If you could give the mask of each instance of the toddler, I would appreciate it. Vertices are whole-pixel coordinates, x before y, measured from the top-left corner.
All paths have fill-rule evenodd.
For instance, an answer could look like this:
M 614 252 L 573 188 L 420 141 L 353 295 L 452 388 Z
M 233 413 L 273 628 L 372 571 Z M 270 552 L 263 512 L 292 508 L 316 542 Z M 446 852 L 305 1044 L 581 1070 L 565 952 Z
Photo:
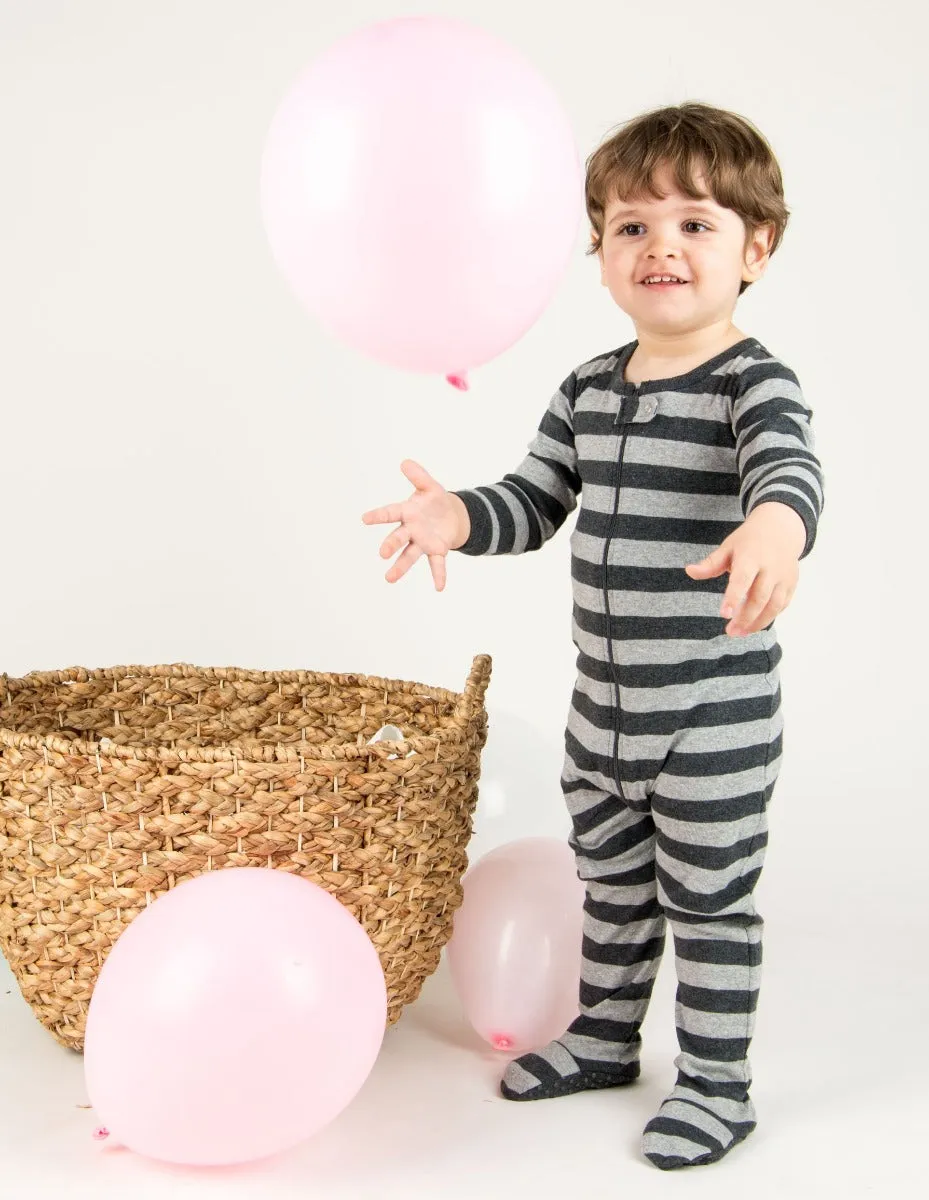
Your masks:
M 581 501 L 570 541 L 577 673 L 567 723 L 561 785 L 572 822 L 571 843 L 586 891 L 579 1015 L 560 1038 L 509 1063 L 500 1086 L 506 1099 L 527 1101 L 628 1084 L 638 1077 L 642 1024 L 670 922 L 677 970 L 675 1087 L 643 1131 L 643 1153 L 662 1170 L 715 1162 L 756 1127 L 748 1054 L 759 991 L 763 922 L 752 901 L 767 843 L 767 810 L 782 758 L 780 649 L 772 622 L 794 596 L 800 560 L 811 551 L 823 502 L 823 476 L 813 448 L 810 415 L 794 371 L 732 323 L 738 296 L 761 277 L 788 224 L 780 169 L 766 139 L 743 117 L 694 102 L 645 113 L 619 128 L 587 160 L 586 202 L 602 283 L 635 325 L 636 340 L 577 366 L 554 393 L 522 464 L 496 484 L 448 492 L 411 460 L 401 468 L 415 490 L 410 499 L 364 514 L 365 523 L 399 523 L 380 547 L 383 558 L 401 552 L 385 577 L 393 583 L 425 555 L 438 590 L 446 585 L 446 554 L 517 554 L 542 547 Z

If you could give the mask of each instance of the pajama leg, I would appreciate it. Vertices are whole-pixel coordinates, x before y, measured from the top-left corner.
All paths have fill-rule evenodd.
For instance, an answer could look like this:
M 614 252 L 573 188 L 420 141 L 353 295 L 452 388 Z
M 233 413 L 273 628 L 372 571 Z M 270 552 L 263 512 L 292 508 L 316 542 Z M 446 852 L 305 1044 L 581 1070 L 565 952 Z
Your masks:
M 714 729 L 690 730 L 668 758 L 650 801 L 656 828 L 656 867 L 659 900 L 673 929 L 678 984 L 675 1016 L 680 1052 L 674 1063 L 678 1070 L 677 1085 L 643 1133 L 643 1151 L 662 1170 L 717 1161 L 755 1128 L 755 1111 L 749 1096 L 751 1074 L 748 1053 L 754 1027 L 761 973 L 763 921 L 754 907 L 753 890 L 762 868 L 767 840 L 767 807 L 780 764 L 781 726 L 778 710 L 770 720 L 725 727 L 728 749 L 713 749 Z
M 500 1085 L 503 1096 L 515 1100 L 543 1099 L 592 1088 L 609 1087 L 631 1082 L 639 1075 L 640 1028 L 650 998 L 665 939 L 665 919 L 657 900 L 654 853 L 655 839 L 654 824 L 647 812 L 635 812 L 617 797 L 586 777 L 568 756 L 561 782 L 574 826 L 571 842 L 577 856 L 578 874 L 586 885 L 579 1015 L 562 1036 L 536 1052 L 523 1055 L 510 1064 Z

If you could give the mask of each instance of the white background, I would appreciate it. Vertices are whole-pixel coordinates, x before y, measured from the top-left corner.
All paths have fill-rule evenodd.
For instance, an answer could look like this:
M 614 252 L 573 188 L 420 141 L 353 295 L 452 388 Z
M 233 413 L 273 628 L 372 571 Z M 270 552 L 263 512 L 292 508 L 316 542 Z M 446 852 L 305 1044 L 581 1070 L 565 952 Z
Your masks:
M 510 558 L 450 558 L 447 592 L 436 594 L 424 563 L 392 587 L 376 550 L 385 531 L 361 526 L 361 511 L 409 494 L 398 462 L 414 456 L 449 488 L 495 481 L 518 464 L 554 388 L 577 363 L 635 337 L 631 323 L 600 286 L 582 231 L 564 284 L 535 328 L 458 394 L 440 380 L 392 372 L 329 340 L 299 308 L 269 257 L 258 208 L 258 170 L 265 129 L 292 78 L 335 38 L 375 19 L 429 12 L 468 18 L 523 50 L 560 92 L 584 158 L 615 125 L 654 105 L 696 98 L 746 114 L 770 139 L 784 172 L 791 223 L 764 279 L 739 302 L 735 322 L 795 369 L 811 404 L 828 506 L 792 608 L 780 620 L 787 759 L 770 812 L 770 849 L 757 900 L 766 922 L 765 978 L 752 1057 L 760 1129 L 723 1164 L 684 1174 L 692 1194 L 777 1196 L 833 1184 L 847 1195 L 904 1194 L 925 1123 L 926 1005 L 925 568 L 927 234 L 922 15 L 905 1 L 749 5 L 742 0 L 581 0 L 549 9 L 520 0 L 415 5 L 311 0 L 0 0 L 0 671 L 168 662 L 365 672 L 461 688 L 475 652 L 491 653 L 490 732 L 472 857 L 509 838 L 568 832 L 557 779 L 575 654 L 570 638 L 569 523 L 542 553 Z M 60 1050 L 32 1019 L 9 977 L 0 992 L 0 1142 L 11 1193 L 87 1195 L 177 1195 L 508 1196 L 522 1176 L 541 1194 L 585 1189 L 657 1195 L 670 1179 L 638 1157 L 638 1133 L 673 1081 L 673 969 L 667 956 L 646 1025 L 645 1078 L 638 1088 L 538 1105 L 506 1105 L 494 1091 L 504 1061 L 485 1051 L 460 1018 L 444 967 L 390 1035 L 366 1090 L 333 1126 L 284 1159 L 237 1174 L 176 1173 L 90 1143 L 79 1058 Z

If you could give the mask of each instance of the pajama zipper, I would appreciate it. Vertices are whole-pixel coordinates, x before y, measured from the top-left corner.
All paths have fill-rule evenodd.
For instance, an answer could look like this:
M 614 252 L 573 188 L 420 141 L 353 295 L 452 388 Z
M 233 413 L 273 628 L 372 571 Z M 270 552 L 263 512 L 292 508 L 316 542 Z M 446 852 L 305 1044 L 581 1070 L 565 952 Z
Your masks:
M 603 559 L 603 587 L 606 622 L 606 637 L 615 697 L 615 716 L 612 762 L 613 775 L 619 797 L 625 801 L 620 775 L 619 758 L 619 746 L 622 730 L 622 715 L 618 671 L 613 654 L 610 604 L 609 603 L 609 569 L 608 562 L 609 550 L 617 523 L 623 461 L 627 434 L 623 431 L 620 435 L 620 443 L 613 474 L 614 505 L 609 530 L 605 543 Z M 621 397 L 613 426 L 619 425 L 622 411 L 623 400 Z M 638 385 L 636 385 L 636 396 L 638 396 Z

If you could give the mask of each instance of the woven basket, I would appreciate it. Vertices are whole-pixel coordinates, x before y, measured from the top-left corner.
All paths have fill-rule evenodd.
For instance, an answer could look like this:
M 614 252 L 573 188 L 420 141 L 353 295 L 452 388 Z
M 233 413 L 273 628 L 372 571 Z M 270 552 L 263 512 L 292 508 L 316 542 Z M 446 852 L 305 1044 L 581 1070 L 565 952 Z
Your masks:
M 378 951 L 387 981 L 389 1026 L 436 967 L 458 906 L 487 724 L 484 695 L 490 677 L 491 657 L 478 654 L 461 694 L 412 682 L 304 671 L 267 672 L 174 665 L 31 673 L 18 680 L 0 674 L 0 946 L 37 1017 L 63 1045 L 80 1051 L 91 992 L 110 947 L 135 916 L 166 890 L 205 871 L 237 866 L 273 867 L 300 874 L 335 895 L 360 921 Z M 409 733 L 406 742 L 366 742 L 386 723 Z

